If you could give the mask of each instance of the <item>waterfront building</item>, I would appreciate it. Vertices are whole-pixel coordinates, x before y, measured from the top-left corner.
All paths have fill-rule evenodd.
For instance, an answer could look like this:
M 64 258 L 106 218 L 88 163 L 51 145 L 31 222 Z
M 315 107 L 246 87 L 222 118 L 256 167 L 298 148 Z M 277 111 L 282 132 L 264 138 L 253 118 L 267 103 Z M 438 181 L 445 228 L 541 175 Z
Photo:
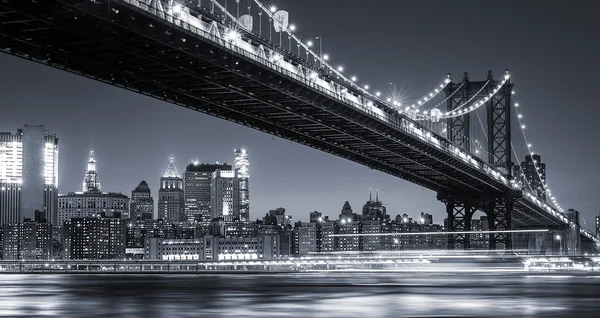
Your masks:
M 336 250 L 337 238 L 331 235 L 338 233 L 338 222 L 334 222 L 321 220 L 316 223 L 316 252 L 333 252 Z
M 188 165 L 184 174 L 184 187 L 185 209 L 185 215 L 187 220 L 194 220 L 198 221 L 207 227 L 212 219 L 211 212 L 211 187 L 213 175 L 216 170 L 228 171 L 232 170 L 232 166 L 225 163 L 222 164 L 218 163 L 212 164 L 195 162 Z
M 126 220 L 120 218 L 94 217 L 86 217 L 82 218 L 72 218 L 65 223 L 64 228 L 64 240 L 63 245 L 66 251 L 65 259 L 82 260 L 115 259 L 124 259 L 126 248 L 126 231 L 125 224 Z
M 35 211 L 44 211 L 51 222 L 56 222 L 57 215 L 56 211 L 58 190 L 58 138 L 44 129 L 44 126 L 26 125 L 15 134 L 4 132 L 0 133 L 0 225 L 6 223 L 18 223 L 26 219 L 35 219 Z
M 391 241 L 390 236 L 378 236 L 377 234 L 389 233 L 391 229 L 389 221 L 375 220 L 366 220 L 361 222 L 361 234 L 369 234 L 365 236 L 361 236 L 362 242 L 361 247 L 361 251 L 370 251 L 389 250 L 391 247 Z
M 185 220 L 185 206 L 184 199 L 183 180 L 175 165 L 173 156 L 171 156 L 168 167 L 163 174 L 160 180 L 160 184 L 158 208 L 158 216 L 168 223 L 181 222 Z
M 317 223 L 309 223 L 300 221 L 295 223 L 293 231 L 293 254 L 299 257 L 305 256 L 311 254 L 317 252 Z
M 53 254 L 52 237 L 52 224 L 48 223 L 40 223 L 27 219 L 20 223 L 6 223 L 2 225 L 3 257 L 4 260 L 47 260 L 51 259 Z
M 140 183 L 132 192 L 130 208 L 130 218 L 135 221 L 138 220 L 150 220 L 154 218 L 154 201 L 152 196 L 151 191 L 148 185 L 145 181 L 141 181 Z
M 349 218 L 340 220 L 338 223 L 338 234 L 352 234 L 352 236 L 348 236 L 338 237 L 336 249 L 338 251 L 348 252 L 355 251 L 361 251 L 363 241 L 362 237 L 357 234 L 362 234 L 362 222 L 353 220 Z
M 219 261 L 242 260 L 271 260 L 279 257 L 277 251 L 273 250 L 273 241 L 274 237 L 270 236 L 242 237 L 220 237 L 207 235 L 199 239 L 175 239 L 153 238 L 147 239 L 145 258 L 150 259 L 173 260 L 210 260 Z

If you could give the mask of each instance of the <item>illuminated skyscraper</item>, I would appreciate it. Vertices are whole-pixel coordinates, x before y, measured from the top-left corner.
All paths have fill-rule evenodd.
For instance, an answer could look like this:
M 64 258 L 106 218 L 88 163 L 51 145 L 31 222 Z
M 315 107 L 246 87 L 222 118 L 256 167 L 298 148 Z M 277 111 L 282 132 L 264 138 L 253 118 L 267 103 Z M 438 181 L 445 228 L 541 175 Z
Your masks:
M 218 169 L 213 174 L 211 185 L 211 214 L 212 218 L 223 218 L 225 222 L 229 222 L 238 221 L 240 218 L 240 211 L 239 207 L 240 203 L 239 194 L 240 196 L 239 183 L 237 172 L 239 170 L 229 171 L 225 171 Z
M 168 166 L 160 180 L 160 184 L 158 208 L 158 217 L 169 223 L 180 222 L 185 220 L 183 180 L 175 165 L 173 156 L 171 156 L 169 165 Z
M 239 197 L 240 201 L 239 205 L 240 221 L 245 223 L 249 222 L 250 205 L 249 192 L 249 165 L 248 154 L 245 149 L 235 149 L 235 165 L 234 169 L 238 170 L 239 190 Z
M 92 151 L 89 158 L 83 184 L 83 192 L 70 192 L 66 194 L 59 194 L 58 199 L 58 211 L 57 224 L 61 225 L 73 218 L 77 218 L 94 217 L 99 215 L 103 215 L 118 218 L 129 218 L 129 212 L 130 202 L 129 198 L 121 193 L 103 192 L 100 191 L 100 184 L 98 174 L 96 170 L 96 162 Z
M 100 186 L 100 181 L 98 175 L 96 171 L 96 162 L 94 158 L 94 152 L 90 150 L 90 157 L 88 161 L 87 170 L 83 182 L 83 188 L 82 190 L 84 193 L 89 192 L 100 192 L 101 187 Z
M 232 166 L 225 163 L 208 164 L 195 162 L 188 165 L 185 172 L 184 177 L 185 214 L 188 220 L 197 220 L 201 219 L 202 224 L 209 225 L 212 219 L 211 214 L 211 186 L 213 174 L 217 169 L 227 171 L 231 170 Z
M 55 224 L 57 215 L 56 211 L 58 190 L 58 137 L 50 134 L 41 126 L 24 125 L 16 134 L 8 133 L 0 133 L 0 224 L 22 222 L 24 218 L 35 219 L 35 210 L 46 213 L 46 219 Z

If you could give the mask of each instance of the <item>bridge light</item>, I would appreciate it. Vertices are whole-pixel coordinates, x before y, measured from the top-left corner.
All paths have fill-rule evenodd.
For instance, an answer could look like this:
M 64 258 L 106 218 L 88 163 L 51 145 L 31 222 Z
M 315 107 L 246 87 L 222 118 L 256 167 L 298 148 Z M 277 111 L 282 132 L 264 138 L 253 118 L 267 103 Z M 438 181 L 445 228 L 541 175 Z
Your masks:
M 519 107 L 519 103 L 515 103 L 514 105 L 515 107 Z
M 521 113 L 520 115 L 519 113 L 518 118 L 521 119 L 522 117 Z
M 352 76 L 351 79 L 353 82 L 356 82 L 357 78 L 356 76 Z
M 296 30 L 296 26 L 292 24 L 292 25 L 289 26 L 289 28 L 291 31 L 295 31 Z
M 340 65 L 340 66 L 337 67 L 337 69 L 339 72 L 343 72 L 344 68 L 344 67 Z
M 312 47 L 313 46 L 313 42 L 312 41 L 308 41 L 307 43 L 308 47 Z
M 375 94 L 378 98 L 381 94 L 380 92 L 376 92 Z
M 369 85 L 364 85 L 364 89 L 368 90 L 369 89 Z
M 271 6 L 270 9 L 271 12 L 274 13 L 278 10 L 277 9 L 275 6 Z
M 526 127 L 527 126 L 523 125 L 522 124 L 521 129 L 525 129 Z
M 310 77 L 312 79 L 316 79 L 317 77 L 317 73 L 315 72 L 311 72 Z
M 387 98 L 386 100 L 387 102 L 391 102 L 391 98 Z
M 173 13 L 178 14 L 182 11 L 182 8 L 180 4 L 177 4 L 173 6 L 172 11 Z
M 323 58 L 325 61 L 329 60 L 329 55 L 328 54 L 324 54 L 323 57 Z

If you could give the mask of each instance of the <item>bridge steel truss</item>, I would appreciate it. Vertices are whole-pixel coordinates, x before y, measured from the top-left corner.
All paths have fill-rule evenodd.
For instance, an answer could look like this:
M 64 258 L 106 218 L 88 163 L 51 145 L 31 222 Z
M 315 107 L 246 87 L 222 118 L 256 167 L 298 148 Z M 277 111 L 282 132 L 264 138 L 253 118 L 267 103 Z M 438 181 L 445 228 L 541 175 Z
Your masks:
M 442 201 L 446 206 L 448 218 L 448 227 L 450 231 L 471 231 L 471 218 L 475 211 L 480 210 L 487 214 L 489 230 L 512 230 L 512 225 L 514 202 L 521 194 L 510 191 L 490 198 L 488 194 L 482 196 L 465 198 L 465 194 L 457 196 L 449 196 L 444 193 L 438 194 L 438 199 Z M 499 168 L 508 176 L 512 175 L 511 120 L 511 98 L 513 83 L 509 80 L 503 87 L 486 102 L 488 151 L 488 163 L 493 166 Z M 494 79 L 490 70 L 485 81 L 470 82 L 468 74 L 465 72 L 461 83 L 450 82 L 445 89 L 447 99 L 447 111 L 451 112 L 461 108 L 469 107 L 484 97 L 488 97 L 501 82 Z M 447 139 L 470 153 L 471 125 L 471 111 L 463 115 L 447 118 Z M 512 236 L 504 234 L 489 234 L 489 249 L 505 248 L 512 248 Z M 468 249 L 470 245 L 469 234 L 457 234 L 448 237 L 448 248 L 461 248 Z
M 511 228 L 511 222 L 520 226 L 558 226 L 562 222 L 528 200 L 511 200 L 509 205 L 502 198 L 519 198 L 518 193 L 486 172 L 434 145 L 422 141 L 423 136 L 409 131 L 406 126 L 419 125 L 386 105 L 378 105 L 393 122 L 381 120 L 369 109 L 351 106 L 320 91 L 300 80 L 275 71 L 229 48 L 227 43 L 215 36 L 210 41 L 172 23 L 165 23 L 149 13 L 120 0 L 0 0 L 0 51 L 207 114 L 324 151 L 414 183 L 437 192 L 439 198 L 454 210 L 463 205 L 467 212 L 448 212 L 450 229 L 469 228 L 470 217 L 475 207 L 493 215 L 493 224 L 490 229 Z M 244 33 L 252 42 L 293 57 L 293 55 L 254 35 Z M 209 23 L 223 23 L 223 18 L 203 10 L 201 18 Z M 510 238 L 499 235 L 494 238 L 494 244 L 510 245 Z M 496 100 L 489 107 L 506 109 L 511 104 L 505 100 L 501 104 Z M 465 241 L 461 236 L 451 239 L 457 244 Z M 315 65 L 303 65 L 308 69 L 319 71 Z M 464 202 L 463 196 L 468 196 L 475 203 Z M 470 93 L 477 87 L 469 83 Z

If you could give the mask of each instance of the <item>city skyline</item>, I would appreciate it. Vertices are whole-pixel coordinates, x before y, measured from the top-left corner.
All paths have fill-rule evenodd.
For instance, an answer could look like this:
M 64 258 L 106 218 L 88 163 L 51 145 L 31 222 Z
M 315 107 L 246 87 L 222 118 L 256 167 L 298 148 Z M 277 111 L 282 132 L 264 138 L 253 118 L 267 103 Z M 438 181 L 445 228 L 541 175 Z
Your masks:
M 307 211 L 318 210 L 331 215 L 349 198 L 362 198 L 369 188 L 378 188 L 385 203 L 398 209 L 398 213 L 424 212 L 443 218 L 444 206 L 436 200 L 433 192 L 344 160 L 262 133 L 75 76 L 7 56 L 0 56 L 5 71 L 0 76 L 5 105 L 9 105 L 0 120 L 2 131 L 13 131 L 24 123 L 41 123 L 62 138 L 60 171 L 67 171 L 60 181 L 61 192 L 77 188 L 79 173 L 85 165 L 79 158 L 92 149 L 105 154 L 106 162 L 98 167 L 108 174 L 107 166 L 115 170 L 102 183 L 108 189 L 126 194 L 142 180 L 148 180 L 151 189 L 157 189 L 161 163 L 172 153 L 183 162 L 199 157 L 203 162 L 214 162 L 229 158 L 230 148 L 241 146 L 252 149 L 253 175 L 251 220 L 278 206 L 284 206 L 296 220 L 302 219 Z M 522 101 L 526 118 L 532 118 L 528 128 L 535 151 L 544 156 L 548 169 L 548 181 L 562 206 L 580 210 L 589 228 L 600 207 L 595 194 L 600 182 L 586 171 L 586 158 L 597 156 L 593 149 L 578 146 L 573 140 L 592 145 L 599 128 L 591 125 L 587 131 L 576 128 L 563 131 L 551 129 L 569 123 L 579 123 L 598 116 L 598 108 L 591 107 L 593 101 L 582 92 L 592 91 L 593 73 L 585 70 L 598 64 L 587 42 L 574 39 L 557 25 L 547 25 L 548 18 L 574 20 L 582 5 L 565 9 L 549 3 L 543 14 L 535 11 L 533 4 L 517 3 L 500 10 L 514 11 L 514 18 L 509 24 L 500 16 L 483 16 L 479 13 L 498 9 L 491 3 L 440 5 L 433 10 L 426 4 L 413 3 L 398 5 L 385 3 L 398 18 L 383 17 L 370 22 L 370 30 L 407 29 L 416 22 L 413 12 L 428 11 L 434 23 L 407 31 L 407 37 L 392 41 L 385 37 L 368 37 L 359 24 L 352 23 L 353 14 L 335 16 L 348 32 L 339 32 L 337 26 L 305 21 L 325 21 L 342 7 L 334 3 L 319 4 L 321 10 L 311 11 L 292 1 L 279 1 L 278 6 L 290 10 L 302 36 L 321 36 L 325 51 L 365 82 L 384 90 L 390 82 L 405 84 L 416 98 L 449 71 L 457 78 L 466 70 L 474 80 L 483 78 L 489 68 L 498 74 L 505 68 L 511 68 L 516 89 Z M 434 44 L 446 24 L 468 31 L 456 38 L 456 45 L 442 48 Z M 479 48 L 495 47 L 501 34 L 510 34 L 513 45 L 499 47 L 491 54 L 465 50 L 472 38 L 480 39 Z M 570 52 L 577 52 L 579 59 L 572 65 L 562 65 L 564 50 L 554 47 L 557 39 L 571 44 Z M 589 19 L 580 18 L 581 23 L 568 25 L 579 34 L 590 35 Z M 490 24 L 490 36 L 482 36 L 470 27 L 475 24 Z M 355 46 L 357 37 L 365 42 L 355 50 L 346 49 Z M 26 94 L 26 87 L 36 87 L 38 94 Z M 578 77 L 577 86 L 571 81 L 559 81 L 556 77 L 567 79 Z M 563 111 L 560 105 L 573 105 L 574 111 Z M 299 181 L 289 186 L 283 175 Z M 142 169 L 130 176 L 126 172 L 135 167 Z M 355 7 L 360 3 L 349 1 L 344 6 Z M 378 16 L 381 12 L 366 11 L 367 15 Z M 546 91 L 561 92 L 550 96 Z M 364 10 L 373 10 L 379 6 L 375 5 Z M 432 50 L 437 54 L 421 54 Z

